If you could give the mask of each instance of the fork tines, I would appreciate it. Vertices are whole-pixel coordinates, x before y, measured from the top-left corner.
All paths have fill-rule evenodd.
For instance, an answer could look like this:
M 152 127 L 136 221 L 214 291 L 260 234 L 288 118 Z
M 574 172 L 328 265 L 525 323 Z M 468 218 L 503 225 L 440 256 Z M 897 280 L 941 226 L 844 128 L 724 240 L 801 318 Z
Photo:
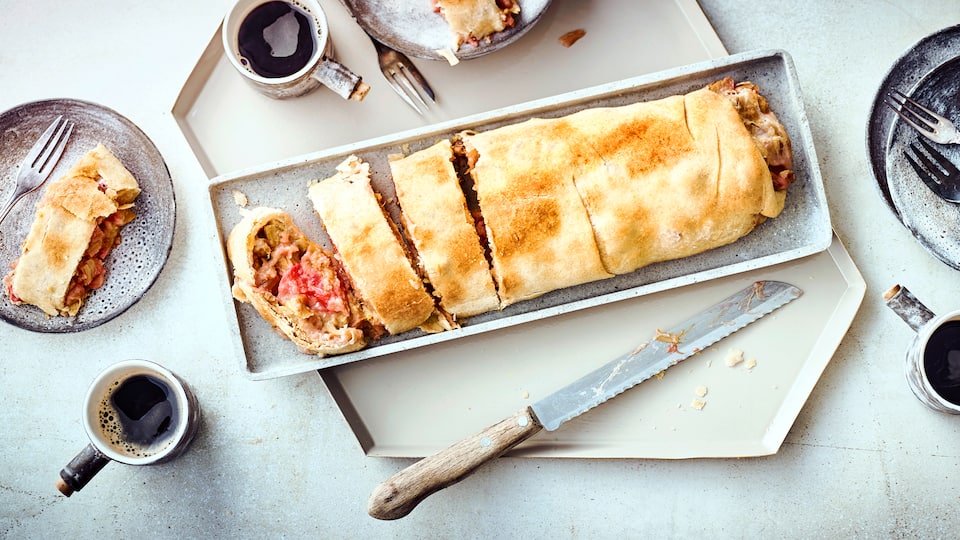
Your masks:
M 62 115 L 59 115 L 44 132 L 29 152 L 22 163 L 22 167 L 42 171 L 51 161 L 56 162 L 62 153 L 74 127 L 74 123 L 69 120 L 64 120 Z
M 885 102 L 890 108 L 906 121 L 918 129 L 922 128 L 913 123 L 916 119 L 929 127 L 935 127 L 937 118 L 936 113 L 918 103 L 898 90 L 893 90 L 893 92 L 889 93 Z
M 919 147 L 916 143 L 909 145 L 915 157 L 911 156 L 910 152 L 905 152 L 905 156 L 922 181 L 940 197 L 952 202 L 960 202 L 960 170 L 951 162 L 928 143 L 922 139 L 918 139 Z M 921 146 L 925 152 L 921 151 Z
M 425 109 L 429 109 L 430 105 L 425 101 L 424 96 L 432 102 L 435 102 L 435 98 L 431 89 L 415 69 L 411 69 L 403 63 L 398 63 L 395 69 L 389 71 L 385 71 L 384 74 L 391 86 L 398 90 L 398 95 L 420 114 L 423 114 L 421 106 Z M 423 92 L 418 91 L 418 88 L 422 88 Z
M 74 123 L 68 120 L 64 120 L 62 115 L 56 118 L 34 144 L 28 152 L 20 166 L 13 191 L 0 211 L 0 223 L 2 223 L 15 205 L 26 195 L 35 190 L 46 181 L 61 157 L 74 128 Z
M 917 102 L 898 90 L 887 94 L 884 103 L 909 125 L 934 142 L 943 144 L 960 142 L 960 134 L 955 126 L 949 120 Z

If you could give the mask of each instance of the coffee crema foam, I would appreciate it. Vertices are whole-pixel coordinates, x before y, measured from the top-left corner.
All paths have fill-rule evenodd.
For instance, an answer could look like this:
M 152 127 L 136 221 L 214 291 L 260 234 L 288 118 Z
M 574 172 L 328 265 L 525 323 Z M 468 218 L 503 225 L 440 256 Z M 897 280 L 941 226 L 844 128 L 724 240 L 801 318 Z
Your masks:
M 98 412 L 99 430 L 106 442 L 117 452 L 135 458 L 147 458 L 161 453 L 173 444 L 181 412 L 175 395 L 168 382 L 151 375 L 138 374 L 112 381 L 100 402 Z

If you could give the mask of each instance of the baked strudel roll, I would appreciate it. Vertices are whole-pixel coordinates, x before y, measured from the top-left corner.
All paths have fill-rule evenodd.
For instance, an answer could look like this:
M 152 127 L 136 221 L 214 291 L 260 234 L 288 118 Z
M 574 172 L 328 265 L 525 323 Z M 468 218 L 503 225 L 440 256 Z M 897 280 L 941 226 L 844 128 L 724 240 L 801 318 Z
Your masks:
M 134 219 L 133 202 L 141 192 L 136 179 L 104 145 L 98 144 L 95 148 L 80 158 L 65 175 L 49 184 L 36 208 L 35 218 L 21 248 L 21 254 L 4 280 L 8 296 L 14 302 L 35 305 L 51 316 L 75 316 L 90 293 L 104 284 L 107 274 L 104 262 L 111 250 L 119 244 L 121 228 Z

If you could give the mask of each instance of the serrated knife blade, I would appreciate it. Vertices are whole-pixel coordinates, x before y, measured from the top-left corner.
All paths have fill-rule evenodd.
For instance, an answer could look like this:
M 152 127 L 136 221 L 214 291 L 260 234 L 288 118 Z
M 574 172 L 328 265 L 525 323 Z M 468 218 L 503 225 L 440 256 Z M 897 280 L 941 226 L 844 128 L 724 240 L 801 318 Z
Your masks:
M 776 281 L 759 281 L 666 331 L 658 330 L 651 340 L 535 403 L 530 406 L 543 428 L 549 431 L 556 430 L 563 423 L 644 381 L 694 354 L 699 352 L 800 296 L 803 292 L 793 285 Z
M 396 519 L 406 515 L 428 496 L 465 478 L 485 463 L 497 457 L 543 429 L 553 431 L 565 423 L 734 333 L 802 295 L 801 289 L 787 283 L 776 281 L 758 281 L 666 331 L 657 329 L 648 341 L 513 415 L 482 431 L 412 465 L 377 486 L 368 503 L 368 513 L 376 519 Z

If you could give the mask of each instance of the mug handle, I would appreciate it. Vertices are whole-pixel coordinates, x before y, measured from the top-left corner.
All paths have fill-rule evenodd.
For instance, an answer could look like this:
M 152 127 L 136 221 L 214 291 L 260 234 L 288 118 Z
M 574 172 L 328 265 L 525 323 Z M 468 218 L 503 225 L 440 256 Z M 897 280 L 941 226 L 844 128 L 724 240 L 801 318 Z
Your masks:
M 898 284 L 883 293 L 883 297 L 887 306 L 889 307 L 917 333 L 924 325 L 935 317 L 935 314 L 930 310 L 906 288 Z
M 83 450 L 60 471 L 60 478 L 56 484 L 59 491 L 68 498 L 74 491 L 79 491 L 111 460 L 89 443 Z
M 348 68 L 331 58 L 325 56 L 321 59 L 317 68 L 311 76 L 343 98 L 359 102 L 364 99 L 370 88 L 367 84 L 362 82 L 362 78 L 354 73 Z

